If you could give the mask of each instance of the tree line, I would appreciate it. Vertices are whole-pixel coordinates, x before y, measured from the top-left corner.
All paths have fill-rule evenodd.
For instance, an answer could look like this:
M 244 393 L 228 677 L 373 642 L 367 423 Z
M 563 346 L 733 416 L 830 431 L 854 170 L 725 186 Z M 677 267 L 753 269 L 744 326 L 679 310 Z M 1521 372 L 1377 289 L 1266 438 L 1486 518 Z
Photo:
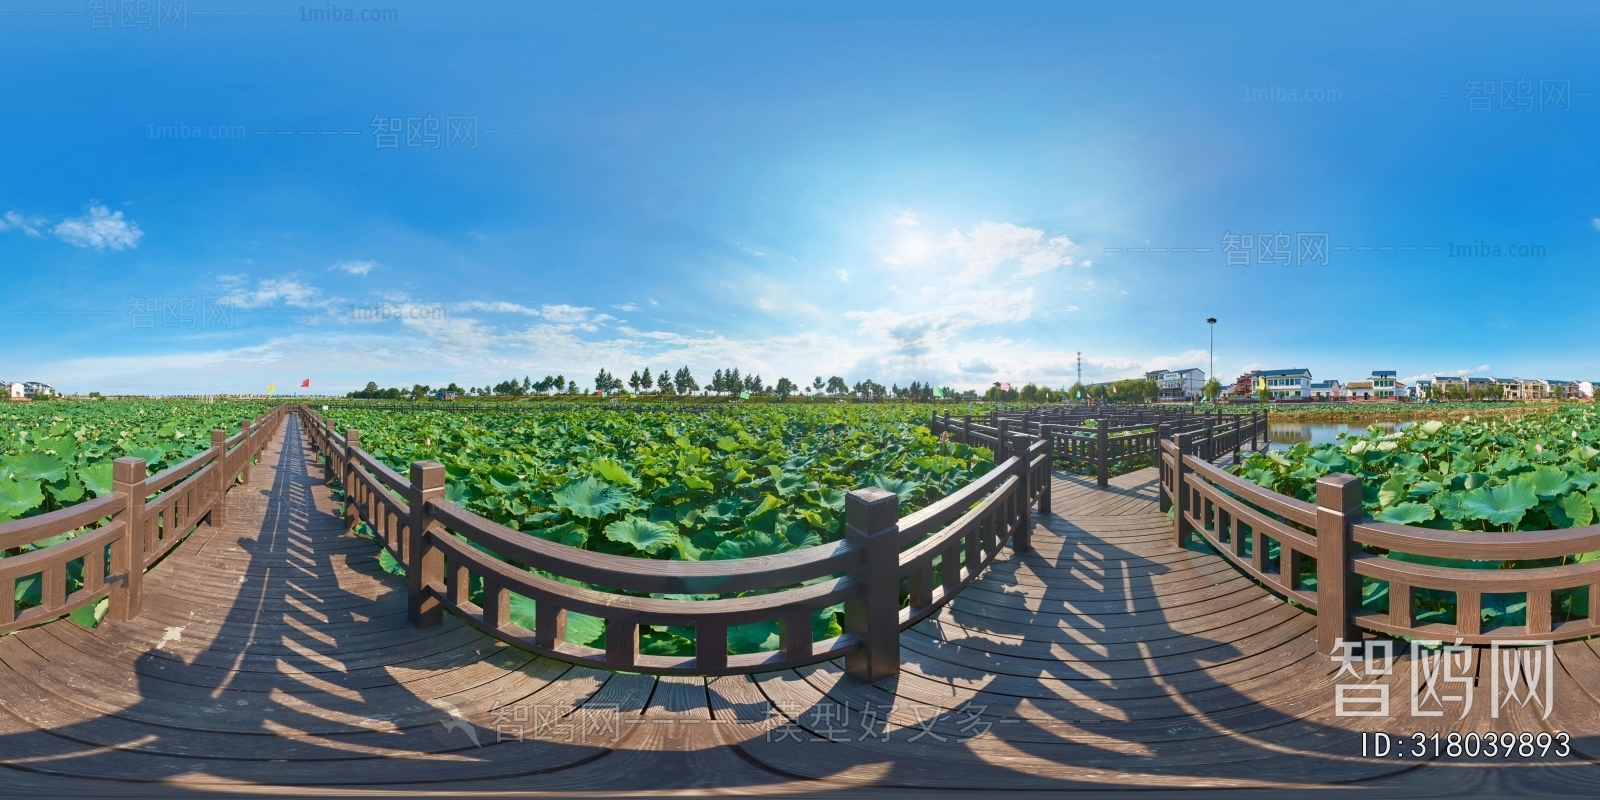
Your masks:
M 586 388 L 562 375 L 548 375 L 536 382 L 529 375 L 519 380 L 512 378 L 492 385 L 461 387 L 453 382 L 440 389 L 419 383 L 410 388 L 382 388 L 373 380 L 364 389 L 348 392 L 347 397 L 355 399 L 421 400 L 430 398 L 568 396 L 594 394 L 611 395 L 702 396 L 774 397 L 781 401 L 794 397 L 853 397 L 872 400 L 893 399 L 931 400 L 944 397 L 978 399 L 975 391 L 958 392 L 952 388 L 915 381 L 904 387 L 896 384 L 886 387 L 869 378 L 849 384 L 840 376 L 816 376 L 806 385 L 781 376 L 775 383 L 769 383 L 758 374 L 743 374 L 738 368 L 716 369 L 708 384 L 702 387 L 687 365 L 675 370 L 634 370 L 625 381 L 603 367 L 596 375 L 591 388 Z

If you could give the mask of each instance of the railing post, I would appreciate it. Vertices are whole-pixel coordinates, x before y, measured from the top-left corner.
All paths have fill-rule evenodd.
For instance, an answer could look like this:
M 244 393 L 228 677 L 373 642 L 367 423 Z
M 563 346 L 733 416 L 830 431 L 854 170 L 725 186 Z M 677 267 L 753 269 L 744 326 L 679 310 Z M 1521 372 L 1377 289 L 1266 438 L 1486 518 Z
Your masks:
M 1096 459 L 1097 479 L 1097 487 L 1102 488 L 1107 488 L 1109 479 L 1109 434 L 1108 430 L 1109 422 L 1103 415 L 1097 421 L 1097 455 Z
M 970 414 L 963 415 L 963 438 L 962 443 L 970 446 L 972 441 L 971 434 L 972 422 L 972 418 Z
M 897 676 L 900 666 L 899 615 L 899 558 L 898 537 L 899 499 L 896 494 L 874 487 L 851 491 L 846 497 L 846 537 L 863 548 L 863 558 L 855 576 L 861 585 L 855 597 L 845 603 L 845 630 L 861 639 L 861 647 L 846 655 L 846 673 L 858 679 L 870 683 Z
M 1318 479 L 1316 486 L 1317 516 L 1317 632 L 1319 652 L 1325 656 L 1335 652 L 1337 640 L 1356 641 L 1361 636 L 1351 616 L 1360 605 L 1360 577 L 1351 570 L 1352 527 L 1362 514 L 1362 485 L 1359 477 L 1346 474 L 1331 474 Z M 1286 576 L 1292 586 L 1296 576 Z
M 996 446 L 996 463 L 1002 463 L 1007 457 L 1008 440 L 1009 428 L 1009 419 L 1002 418 L 997 421 Z
M 127 621 L 138 617 L 142 610 L 142 586 L 144 569 L 145 527 L 144 521 L 146 462 L 141 458 L 123 457 L 113 461 L 113 491 L 124 494 L 125 504 L 119 515 L 125 526 L 122 542 L 114 546 L 112 570 L 125 576 L 121 587 L 112 591 L 107 613 L 114 619 Z
M 229 487 L 229 477 L 226 473 L 227 448 L 226 444 L 227 432 L 219 429 L 211 431 L 212 467 L 215 474 L 215 496 L 208 512 L 209 523 L 212 528 L 220 530 L 227 525 L 228 517 L 226 501 L 226 494 Z
M 1176 436 L 1177 448 L 1177 456 L 1174 471 L 1173 485 L 1174 497 L 1171 501 L 1176 505 L 1175 518 L 1176 545 L 1181 549 L 1186 548 L 1189 537 L 1193 529 L 1184 514 L 1189 498 L 1185 478 L 1187 468 L 1183 459 L 1192 452 L 1194 433 L 1181 433 Z
M 410 476 L 409 516 L 403 556 L 408 576 L 408 617 L 416 628 L 429 628 L 437 626 L 442 622 L 442 607 L 437 597 L 429 591 L 431 587 L 442 585 L 444 580 L 444 565 L 443 552 L 427 544 L 427 531 L 432 519 L 427 512 L 427 502 L 442 500 L 444 496 L 445 467 L 438 461 L 420 461 L 411 463 Z
M 1045 444 L 1044 452 L 1045 458 L 1045 466 L 1042 479 L 1044 483 L 1041 489 L 1039 508 L 1041 515 L 1049 516 L 1052 512 L 1053 462 L 1056 426 L 1052 424 L 1041 424 L 1041 431 Z
M 1029 435 L 1025 433 L 1014 433 L 1012 437 L 1012 451 L 1019 459 L 1017 470 L 1020 484 L 1021 500 L 1018 515 L 1018 529 L 1012 533 L 1011 546 L 1014 553 L 1023 553 L 1031 549 L 1032 515 L 1032 488 L 1031 460 Z
M 341 466 L 340 479 L 343 491 L 345 509 L 344 514 L 348 528 L 354 529 L 359 521 L 359 511 L 355 504 L 354 488 L 355 488 L 354 472 L 357 468 L 354 453 L 359 446 L 359 429 L 347 428 L 344 437 L 345 455 Z
M 1162 442 L 1172 437 L 1172 424 L 1168 422 L 1158 422 L 1157 427 L 1156 456 L 1156 464 L 1158 471 L 1158 478 L 1163 470 L 1165 451 L 1162 446 Z M 1158 480 L 1158 507 L 1163 514 L 1170 509 L 1172 504 L 1172 499 L 1168 492 L 1166 480 Z
M 243 483 L 249 484 L 251 476 L 252 447 L 254 440 L 252 434 L 252 421 L 247 419 L 241 422 L 241 431 L 243 435 L 241 439 L 240 454 L 243 459 L 243 463 L 241 471 Z

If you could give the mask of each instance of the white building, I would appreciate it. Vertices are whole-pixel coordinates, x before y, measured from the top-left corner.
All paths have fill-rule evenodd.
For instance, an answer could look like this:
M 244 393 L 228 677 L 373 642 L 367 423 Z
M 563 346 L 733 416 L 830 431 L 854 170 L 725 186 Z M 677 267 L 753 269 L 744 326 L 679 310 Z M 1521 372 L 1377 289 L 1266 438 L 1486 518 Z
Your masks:
M 1296 368 L 1292 369 L 1265 370 L 1257 372 L 1255 376 L 1257 388 L 1266 388 L 1273 400 L 1288 399 L 1300 399 L 1309 397 L 1312 375 L 1309 369 Z
M 1177 401 L 1194 400 L 1200 398 L 1203 392 L 1205 381 L 1205 372 L 1196 368 L 1161 372 L 1156 380 L 1159 388 L 1160 399 L 1164 401 Z
M 32 398 L 38 396 L 53 396 L 57 394 L 53 386 L 40 382 L 26 382 L 23 384 L 25 397 Z

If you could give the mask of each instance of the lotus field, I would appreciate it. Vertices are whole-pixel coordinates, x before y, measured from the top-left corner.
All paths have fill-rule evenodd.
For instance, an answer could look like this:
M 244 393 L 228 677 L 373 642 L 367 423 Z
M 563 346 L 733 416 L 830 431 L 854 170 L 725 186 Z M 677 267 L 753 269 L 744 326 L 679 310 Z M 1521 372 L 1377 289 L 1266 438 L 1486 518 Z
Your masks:
M 1600 411 L 1591 406 L 1568 406 L 1547 414 L 1531 414 L 1515 420 L 1464 420 L 1454 423 L 1427 421 L 1390 435 L 1373 426 L 1367 433 L 1346 435 L 1336 443 L 1251 454 L 1234 472 L 1267 489 L 1312 502 L 1317 478 L 1330 473 L 1348 473 L 1362 477 L 1364 513 L 1378 521 L 1455 531 L 1542 531 L 1594 524 L 1600 504 Z M 1600 552 L 1536 561 L 1473 561 L 1369 550 L 1386 557 L 1418 563 L 1478 569 L 1530 568 L 1600 559 Z M 1522 625 L 1526 608 L 1521 594 L 1483 596 L 1484 625 Z M 1422 622 L 1454 620 L 1454 596 L 1448 592 L 1423 592 L 1417 619 Z M 1557 591 L 1554 613 L 1559 622 L 1587 608 L 1587 587 Z M 1386 585 L 1367 579 L 1363 588 L 1363 605 L 1371 611 L 1387 611 Z
M 994 468 L 991 451 L 939 440 L 925 426 L 926 408 L 905 405 L 820 408 L 751 405 L 710 413 L 636 412 L 598 408 L 518 414 L 433 411 L 402 412 L 336 408 L 324 413 L 333 429 L 358 428 L 363 449 L 403 474 L 412 460 L 440 460 L 447 468 L 446 498 L 477 514 L 533 536 L 587 550 L 648 559 L 709 560 L 772 555 L 842 538 L 845 494 L 852 489 L 875 485 L 899 495 L 902 513 L 931 503 Z M 647 626 L 641 630 L 641 653 L 660 655 L 692 655 L 694 630 Z M 731 627 L 728 652 L 738 654 L 774 649 L 779 638 L 776 622 Z M 601 620 L 574 613 L 568 616 L 566 640 L 595 646 L 604 638 Z M 839 635 L 837 608 L 820 610 L 813 616 L 813 634 L 820 639 Z M 527 627 L 534 626 L 534 602 L 513 594 L 511 620 Z M 404 571 L 384 549 L 378 555 L 385 569 L 398 574 Z
M 634 557 L 703 560 L 768 555 L 840 539 L 846 491 L 874 485 L 899 495 L 903 513 L 945 496 L 994 467 L 990 450 L 941 441 L 926 429 L 924 411 L 914 406 L 854 406 L 820 409 L 754 405 L 706 414 L 657 413 L 590 409 L 510 415 L 430 411 L 406 412 L 336 408 L 324 413 L 332 429 L 359 428 L 363 450 L 404 474 L 410 461 L 432 459 L 447 466 L 446 499 L 500 524 L 574 547 Z

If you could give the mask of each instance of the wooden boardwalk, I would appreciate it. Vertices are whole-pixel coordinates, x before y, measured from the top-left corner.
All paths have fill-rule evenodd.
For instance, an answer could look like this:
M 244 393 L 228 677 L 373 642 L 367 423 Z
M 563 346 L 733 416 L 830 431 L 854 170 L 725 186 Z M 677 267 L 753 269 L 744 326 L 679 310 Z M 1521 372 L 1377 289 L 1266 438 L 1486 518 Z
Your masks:
M 942 612 L 903 634 L 904 674 L 875 687 L 844 679 L 839 665 L 710 680 L 609 673 L 537 657 L 498 643 L 447 617 L 444 627 L 423 633 L 407 625 L 404 584 L 377 568 L 375 543 L 346 533 L 292 415 L 254 473 L 254 484 L 231 494 L 228 527 L 200 530 L 150 573 L 143 616 L 86 630 L 64 620 L 0 638 L 0 786 L 31 794 L 232 792 L 292 786 L 354 791 L 613 794 L 716 789 L 728 793 L 836 794 L 962 792 L 987 789 L 1057 790 L 1303 788 L 1433 796 L 1537 790 L 1593 794 L 1600 785 L 1599 656 L 1590 641 L 1561 645 L 1556 712 L 1547 720 L 1521 708 L 1494 721 L 1482 699 L 1467 721 L 1337 718 L 1327 658 L 1314 652 L 1314 618 L 1266 592 L 1213 554 L 1174 546 L 1170 526 L 1156 508 L 1154 469 L 1121 476 L 1104 492 L 1078 477 L 1057 473 L 1053 515 L 1039 521 L 1032 554 L 1004 558 Z M 1519 759 L 1520 766 L 1361 756 L 1361 731 L 1468 730 L 1572 731 L 1578 753 L 1566 759 Z M 1398 707 L 1407 696 L 1403 669 L 1390 679 Z

